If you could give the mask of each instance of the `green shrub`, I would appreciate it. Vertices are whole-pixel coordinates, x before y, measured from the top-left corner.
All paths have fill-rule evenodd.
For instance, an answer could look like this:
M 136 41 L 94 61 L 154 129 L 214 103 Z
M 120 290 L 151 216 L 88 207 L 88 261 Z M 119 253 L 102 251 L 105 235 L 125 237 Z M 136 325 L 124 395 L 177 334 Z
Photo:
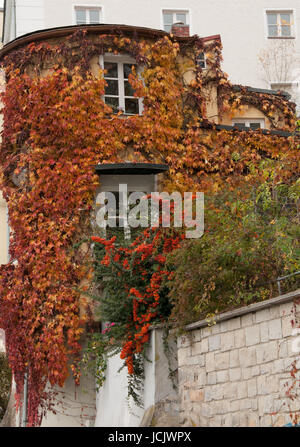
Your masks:
M 12 377 L 10 368 L 9 367 L 7 358 L 5 354 L 4 353 L 0 353 L 0 421 L 3 417 L 9 400 L 10 391 L 11 387 L 11 381 Z
M 172 280 L 168 282 L 169 297 L 174 306 L 171 319 L 181 325 L 222 311 L 267 299 L 278 294 L 276 278 L 300 270 L 300 237 L 299 214 L 300 180 L 290 185 L 275 182 L 273 176 L 252 191 L 237 190 L 206 198 L 205 209 L 205 232 L 201 239 L 186 241 L 182 248 L 169 255 L 168 260 L 169 269 L 175 271 Z M 300 284 L 300 274 L 282 282 L 282 291 L 295 290 Z

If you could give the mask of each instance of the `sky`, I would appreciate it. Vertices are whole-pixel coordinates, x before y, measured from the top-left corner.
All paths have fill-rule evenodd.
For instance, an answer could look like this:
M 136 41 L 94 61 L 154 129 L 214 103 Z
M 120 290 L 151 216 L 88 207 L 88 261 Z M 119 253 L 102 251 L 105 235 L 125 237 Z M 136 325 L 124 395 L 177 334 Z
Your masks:
M 2 7 L 3 9 L 4 4 L 4 0 L 0 0 L 0 9 Z

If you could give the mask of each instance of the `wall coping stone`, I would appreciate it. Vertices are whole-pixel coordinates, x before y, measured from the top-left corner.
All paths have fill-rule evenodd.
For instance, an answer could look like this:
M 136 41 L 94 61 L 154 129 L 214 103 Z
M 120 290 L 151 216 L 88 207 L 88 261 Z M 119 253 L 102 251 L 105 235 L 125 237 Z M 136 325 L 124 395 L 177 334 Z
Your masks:
M 295 291 L 266 300 L 243 307 L 238 308 L 225 312 L 219 314 L 215 316 L 214 321 L 217 323 L 227 320 L 235 318 L 249 313 L 255 312 L 278 305 L 293 301 L 299 298 L 300 300 L 300 288 Z M 191 331 L 200 328 L 208 326 L 208 320 L 201 320 L 185 326 L 185 331 Z

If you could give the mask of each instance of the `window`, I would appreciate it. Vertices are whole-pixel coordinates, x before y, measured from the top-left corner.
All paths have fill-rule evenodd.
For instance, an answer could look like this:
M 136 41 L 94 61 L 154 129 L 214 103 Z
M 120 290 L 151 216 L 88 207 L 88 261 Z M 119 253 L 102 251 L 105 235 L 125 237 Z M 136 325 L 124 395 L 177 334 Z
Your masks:
M 204 69 L 206 68 L 206 63 L 205 56 L 204 52 L 200 52 L 196 57 L 196 65 L 201 68 Z
M 240 129 L 250 129 L 255 130 L 266 127 L 265 126 L 265 120 L 263 119 L 250 119 L 244 118 L 246 119 L 233 119 L 232 121 L 232 125 Z
M 278 91 L 277 90 L 284 92 L 286 92 L 291 95 L 293 94 L 298 85 L 296 82 L 284 82 L 280 83 L 271 83 L 271 89 Z
M 75 9 L 76 24 L 78 25 L 93 24 L 99 24 L 101 21 L 101 8 L 95 7 L 90 7 L 76 6 Z
M 136 72 L 138 69 L 135 60 L 121 56 L 114 56 L 110 55 L 104 57 L 100 63 L 106 71 L 104 75 L 107 84 L 105 90 L 104 98 L 106 103 L 112 107 L 114 112 L 116 113 L 121 109 L 125 115 L 132 115 L 141 114 L 142 110 L 142 98 L 134 97 L 134 91 L 130 84 L 128 79 L 134 65 Z
M 125 239 L 129 239 L 139 230 L 140 226 L 147 227 L 150 220 L 150 213 L 147 205 L 145 212 L 137 216 L 137 226 L 133 226 L 128 220 L 128 212 L 146 195 L 156 190 L 156 174 L 164 172 L 169 168 L 165 165 L 157 165 L 145 163 L 123 163 L 119 164 L 105 164 L 96 166 L 96 171 L 100 176 L 101 185 L 96 194 L 96 218 L 95 222 L 102 232 L 104 238 L 110 235 L 110 228 L 117 227 L 125 235 Z M 103 216 L 107 223 L 103 225 Z M 120 201 L 122 196 L 122 206 Z M 106 209 L 103 208 L 104 204 Z
M 165 31 L 170 33 L 171 31 L 172 26 L 174 23 L 181 22 L 188 26 L 189 22 L 189 15 L 187 11 L 181 11 L 163 10 L 163 28 Z
M 267 34 L 269 38 L 289 38 L 293 37 L 294 32 L 293 25 L 294 24 L 293 11 L 267 11 L 267 20 L 268 34 Z

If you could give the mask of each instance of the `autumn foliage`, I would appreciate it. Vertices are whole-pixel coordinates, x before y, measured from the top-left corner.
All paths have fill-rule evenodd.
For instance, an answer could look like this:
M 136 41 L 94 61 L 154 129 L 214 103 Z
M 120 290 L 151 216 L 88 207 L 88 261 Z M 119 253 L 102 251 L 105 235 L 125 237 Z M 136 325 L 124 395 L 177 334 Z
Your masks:
M 59 43 L 38 43 L 19 48 L 5 57 L 6 89 L 2 96 L 4 124 L 0 156 L 1 174 L 1 189 L 9 208 L 10 242 L 10 262 L 0 270 L 0 327 L 5 330 L 10 364 L 17 384 L 17 403 L 21 395 L 25 370 L 29 375 L 29 425 L 38 425 L 41 421 L 43 405 L 46 401 L 45 383 L 63 385 L 69 373 L 69 361 L 77 381 L 79 377 L 77 365 L 80 353 L 80 339 L 84 331 L 86 302 L 83 296 L 83 280 L 91 277 L 90 252 L 77 250 L 81 241 L 91 234 L 90 218 L 95 192 L 99 182 L 93 167 L 98 163 L 122 161 L 129 146 L 132 160 L 166 162 L 171 167 L 165 183 L 167 190 L 218 191 L 225 183 L 232 188 L 241 181 L 251 182 L 259 177 L 259 163 L 265 158 L 289 157 L 282 171 L 282 179 L 295 171 L 298 155 L 294 137 L 287 138 L 267 135 L 262 132 L 219 131 L 207 121 L 204 89 L 213 83 L 217 84 L 222 102 L 220 113 L 237 110 L 243 105 L 255 101 L 275 126 L 274 110 L 278 107 L 284 116 L 284 130 L 294 130 L 294 108 L 283 98 L 275 97 L 275 104 L 268 98 L 248 94 L 240 100 L 220 68 L 221 52 L 220 43 L 210 43 L 206 48 L 208 69 L 205 75 L 200 68 L 195 68 L 196 78 L 187 85 L 183 81 L 183 70 L 177 59 L 181 51 L 192 55 L 204 49 L 204 43 L 196 37 L 185 47 L 167 36 L 153 41 L 119 36 L 99 35 L 92 39 L 80 32 Z M 143 68 L 144 84 L 133 71 L 129 80 L 137 95 L 144 98 L 144 111 L 142 116 L 119 117 L 103 101 L 105 83 L 101 68 L 96 75 L 90 71 L 90 59 L 106 52 L 125 53 L 134 57 Z M 123 292 L 132 299 L 132 316 L 121 355 L 126 359 L 128 369 L 132 370 L 132 352 L 140 350 L 149 337 L 148 329 L 159 305 L 161 276 L 165 274 L 162 260 L 168 250 L 163 249 L 156 261 L 159 270 L 150 274 L 142 288 L 132 284 Z M 147 232 L 143 243 L 128 249 L 139 253 L 136 260 L 155 255 L 155 242 L 160 238 Z M 111 240 L 106 247 L 106 264 L 119 265 L 126 270 L 126 253 L 118 253 Z M 147 271 L 143 266 L 140 275 Z

